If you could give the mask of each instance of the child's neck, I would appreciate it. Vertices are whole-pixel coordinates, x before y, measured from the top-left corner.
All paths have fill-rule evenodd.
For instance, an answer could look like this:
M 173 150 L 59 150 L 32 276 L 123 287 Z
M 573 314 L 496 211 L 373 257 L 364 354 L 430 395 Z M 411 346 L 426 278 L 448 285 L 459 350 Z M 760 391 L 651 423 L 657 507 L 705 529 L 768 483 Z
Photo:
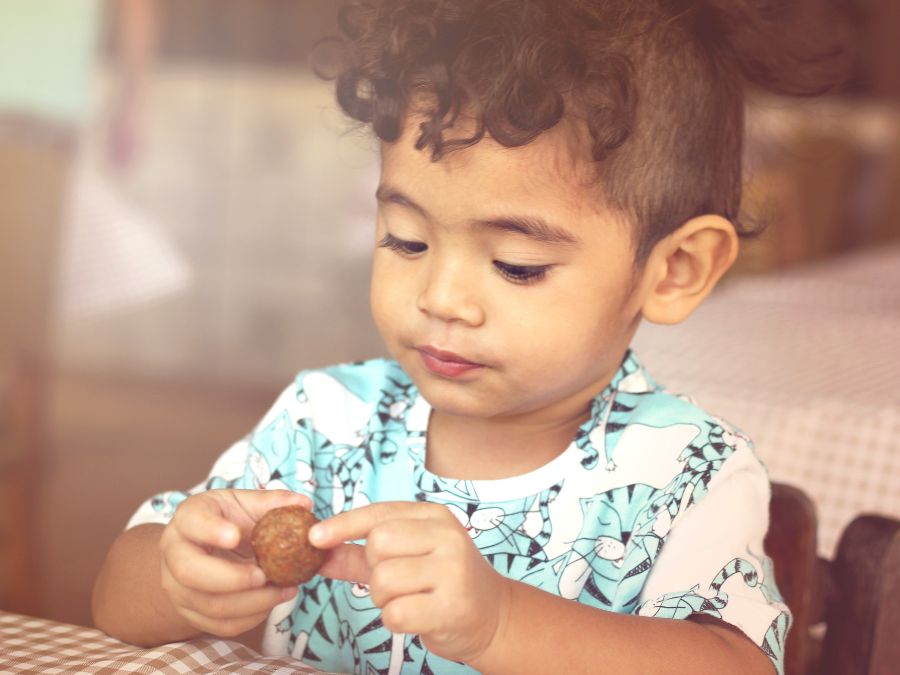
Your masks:
M 512 419 L 484 419 L 455 416 L 433 411 L 429 422 L 426 458 L 426 468 L 433 473 L 448 478 L 478 480 L 501 479 L 523 474 L 539 468 L 563 453 L 573 439 L 578 428 L 588 417 L 589 407 L 578 413 L 550 420 L 536 420 L 525 416 Z

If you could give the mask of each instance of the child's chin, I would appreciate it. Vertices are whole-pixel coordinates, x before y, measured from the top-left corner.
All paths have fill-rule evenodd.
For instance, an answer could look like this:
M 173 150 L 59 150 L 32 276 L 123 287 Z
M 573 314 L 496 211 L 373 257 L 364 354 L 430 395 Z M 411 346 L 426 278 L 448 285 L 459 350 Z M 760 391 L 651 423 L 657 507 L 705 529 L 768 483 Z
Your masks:
M 412 378 L 417 388 L 432 409 L 446 414 L 470 417 L 482 417 L 491 416 L 486 411 L 486 407 L 491 406 L 491 402 L 479 394 L 471 384 L 451 379 L 445 379 L 428 374 Z

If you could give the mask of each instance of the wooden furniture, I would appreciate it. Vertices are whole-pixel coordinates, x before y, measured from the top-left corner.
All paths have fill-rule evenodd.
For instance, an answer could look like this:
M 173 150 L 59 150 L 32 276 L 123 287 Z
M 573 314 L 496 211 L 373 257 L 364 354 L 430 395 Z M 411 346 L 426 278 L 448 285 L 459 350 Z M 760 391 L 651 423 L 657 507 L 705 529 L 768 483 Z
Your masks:
M 886 675 L 900 671 L 900 552 L 900 521 L 876 516 L 861 516 L 844 531 L 835 560 L 828 566 L 827 599 L 822 617 L 828 626 L 823 645 L 820 673 L 824 675 Z
M 0 114 L 0 608 L 31 613 L 40 607 L 36 546 L 37 538 L 35 517 L 45 413 L 44 395 L 49 358 L 50 331 L 56 279 L 57 245 L 60 220 L 63 210 L 73 139 L 68 131 L 33 119 Z
M 900 661 L 900 543 L 900 520 L 864 515 L 853 520 L 842 533 L 835 558 L 829 561 L 816 555 L 816 517 L 813 504 L 803 492 L 792 486 L 775 483 L 770 506 L 770 529 L 765 541 L 766 551 L 774 562 L 776 581 L 795 619 L 786 644 L 786 675 L 888 675 L 896 672 Z
M 772 495 L 770 503 L 770 523 L 765 542 L 766 553 L 773 559 L 777 584 L 786 603 L 790 607 L 793 617 L 793 623 L 785 646 L 786 675 L 811 675 L 808 665 L 818 658 L 815 653 L 818 646 L 809 633 L 821 612 L 820 564 L 817 555 L 817 521 L 814 507 L 810 499 L 802 490 L 786 484 L 776 483 L 772 485 Z
M 35 361 L 22 358 L 7 361 L 0 370 L 0 608 L 23 612 L 36 613 L 40 607 L 37 555 L 38 527 L 35 515 L 36 509 L 42 426 L 40 422 L 42 378 Z

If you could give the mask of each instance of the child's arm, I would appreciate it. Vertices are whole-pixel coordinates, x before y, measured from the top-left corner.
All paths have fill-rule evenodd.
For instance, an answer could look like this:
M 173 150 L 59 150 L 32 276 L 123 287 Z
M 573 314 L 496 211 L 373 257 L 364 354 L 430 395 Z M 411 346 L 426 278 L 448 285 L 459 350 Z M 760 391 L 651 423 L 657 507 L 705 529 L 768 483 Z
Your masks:
M 95 624 L 110 635 L 131 643 L 148 646 L 185 639 L 206 633 L 233 638 L 263 622 L 272 608 L 297 593 L 295 588 L 283 589 L 266 586 L 264 574 L 254 563 L 248 546 L 249 536 L 255 521 L 271 508 L 293 504 L 311 505 L 307 497 L 284 491 L 212 490 L 191 497 L 182 502 L 169 525 L 140 525 L 122 533 L 112 546 L 98 576 L 93 592 L 92 605 Z
M 535 672 L 650 673 L 698 673 L 772 675 L 775 667 L 761 650 L 736 629 L 714 619 L 686 620 L 652 618 L 607 612 L 558 597 L 519 582 L 510 582 L 509 598 L 497 633 L 489 648 L 470 664 L 486 674 Z
M 559 672 L 631 672 L 772 674 L 774 665 L 749 639 L 720 622 L 672 620 L 616 614 L 567 600 L 501 576 L 486 562 L 456 518 L 443 506 L 420 503 L 380 503 L 342 513 L 313 528 L 309 536 L 314 544 L 341 552 L 321 569 L 325 575 L 368 583 L 373 601 L 383 610 L 383 624 L 394 632 L 419 633 L 428 649 L 446 658 L 463 661 L 486 673 Z M 365 538 L 365 547 L 339 544 Z
M 92 598 L 92 612 L 95 625 L 106 633 L 127 642 L 147 646 L 178 640 L 196 635 L 198 631 L 187 623 L 175 610 L 161 586 L 159 540 L 165 526 L 154 524 L 137 526 L 122 533 L 114 542 L 104 562 L 94 586 Z

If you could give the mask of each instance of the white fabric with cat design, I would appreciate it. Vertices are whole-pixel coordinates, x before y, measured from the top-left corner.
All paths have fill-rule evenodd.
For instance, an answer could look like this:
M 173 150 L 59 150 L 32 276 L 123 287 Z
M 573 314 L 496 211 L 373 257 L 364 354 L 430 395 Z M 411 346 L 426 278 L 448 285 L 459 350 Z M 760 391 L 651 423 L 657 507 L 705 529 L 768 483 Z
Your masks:
M 715 617 L 739 628 L 767 653 L 781 674 L 789 613 L 778 593 L 762 544 L 767 529 L 769 488 L 766 472 L 743 434 L 684 399 L 662 390 L 629 352 L 611 384 L 594 398 L 590 415 L 564 453 L 531 473 L 500 480 L 456 480 L 431 473 L 426 466 L 429 406 L 396 361 L 378 360 L 302 372 L 248 437 L 232 446 L 216 463 L 208 480 L 189 492 L 165 492 L 144 503 L 128 525 L 168 522 L 178 504 L 192 493 L 213 488 L 285 488 L 310 495 L 319 518 L 372 502 L 422 500 L 446 505 L 469 531 L 480 551 L 500 573 L 560 596 L 607 611 L 680 619 L 699 614 Z M 302 587 L 298 597 L 274 609 L 268 621 L 264 646 L 268 653 L 291 654 L 323 670 L 350 672 L 398 672 L 401 665 L 419 673 L 465 673 L 472 669 L 429 653 L 416 635 L 394 635 L 384 627 L 364 585 L 316 577 Z

